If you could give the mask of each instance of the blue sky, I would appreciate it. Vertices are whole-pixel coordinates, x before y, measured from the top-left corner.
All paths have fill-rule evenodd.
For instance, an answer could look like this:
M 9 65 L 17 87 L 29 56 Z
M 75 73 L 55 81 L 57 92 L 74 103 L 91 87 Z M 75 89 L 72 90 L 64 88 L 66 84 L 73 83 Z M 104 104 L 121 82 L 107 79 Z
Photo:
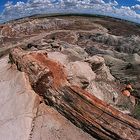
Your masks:
M 136 5 L 134 4 L 139 4 L 140 2 L 139 2 L 136 0 L 117 0 L 117 1 L 120 5 L 129 6 Z
M 0 0 L 0 12 L 2 12 L 4 8 L 4 5 L 9 1 L 7 0 Z M 12 4 L 16 4 L 19 0 L 12 0 L 12 1 L 14 3 Z M 26 0 L 22 0 L 20 1 L 27 2 L 27 0 Z M 8 0 L 10 1 L 11 1 L 11 0 Z
M 76 12 L 83 13 L 98 14 L 112 16 L 124 19 L 127 19 L 135 22 L 140 23 L 140 0 L 10 0 L 10 2 L 6 0 L 0 0 L 0 22 L 8 21 L 9 20 L 18 18 L 28 16 L 35 14 L 52 13 L 62 13 L 67 12 L 74 13 Z

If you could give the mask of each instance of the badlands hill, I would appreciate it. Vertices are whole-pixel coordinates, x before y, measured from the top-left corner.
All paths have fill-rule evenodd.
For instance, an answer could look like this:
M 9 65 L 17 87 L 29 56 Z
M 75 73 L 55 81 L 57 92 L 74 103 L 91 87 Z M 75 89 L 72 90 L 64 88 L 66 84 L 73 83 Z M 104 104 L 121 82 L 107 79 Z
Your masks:
M 62 15 L 53 16 L 39 15 L 25 18 L 5 23 L 0 25 L 0 42 L 1 46 L 0 51 L 0 107 L 0 138 L 3 140 L 87 140 L 101 139 L 114 140 L 124 139 L 125 140 L 139 140 L 140 138 L 140 81 L 140 26 L 136 24 L 120 20 L 107 17 L 90 16 Z M 122 91 L 125 87 L 127 83 L 131 83 L 133 90 L 130 97 L 123 95 Z

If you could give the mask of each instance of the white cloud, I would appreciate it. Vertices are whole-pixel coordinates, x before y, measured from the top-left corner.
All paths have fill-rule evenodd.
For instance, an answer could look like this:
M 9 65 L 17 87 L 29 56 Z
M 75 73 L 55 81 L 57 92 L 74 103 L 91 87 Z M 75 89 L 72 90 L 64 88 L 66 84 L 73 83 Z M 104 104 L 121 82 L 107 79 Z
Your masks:
M 9 1 L 3 6 L 7 7 L 11 6 L 13 2 L 11 1 Z
M 102 0 L 90 0 L 89 3 L 98 4 L 104 4 L 106 3 Z
M 11 2 L 7 2 L 7 4 L 5 4 L 5 8 L 3 12 L 0 17 L 1 22 L 2 21 L 9 20 L 22 17 L 31 15 L 35 14 L 52 13 L 61 13 L 74 12 L 95 14 L 99 14 L 112 16 L 120 18 L 127 19 L 137 22 L 140 22 L 140 14 L 137 14 L 135 11 L 136 7 L 138 10 L 139 6 L 140 5 L 136 5 L 131 7 L 122 6 L 118 8 L 118 4 L 116 0 L 112 0 L 108 2 L 106 2 L 103 0 L 28 0 L 27 3 L 25 3 L 21 1 L 17 2 L 15 5 Z
M 111 1 L 108 3 L 113 6 L 117 6 L 118 4 L 118 2 L 114 0 L 113 2 Z
M 130 7 L 135 10 L 140 10 L 140 5 L 136 4 L 137 5 Z

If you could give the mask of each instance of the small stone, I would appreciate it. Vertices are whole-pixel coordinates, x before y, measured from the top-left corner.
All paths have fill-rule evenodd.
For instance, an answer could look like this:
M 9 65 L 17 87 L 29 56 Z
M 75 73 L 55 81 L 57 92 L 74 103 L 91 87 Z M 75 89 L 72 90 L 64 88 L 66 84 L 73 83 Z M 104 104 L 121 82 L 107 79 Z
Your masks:
M 50 45 L 54 48 L 59 48 L 61 46 L 57 43 L 54 42 Z
M 55 42 L 51 39 L 49 39 L 44 42 L 48 43 L 52 43 Z
M 32 48 L 29 50 L 33 51 L 37 51 L 38 49 L 34 47 L 30 47 Z

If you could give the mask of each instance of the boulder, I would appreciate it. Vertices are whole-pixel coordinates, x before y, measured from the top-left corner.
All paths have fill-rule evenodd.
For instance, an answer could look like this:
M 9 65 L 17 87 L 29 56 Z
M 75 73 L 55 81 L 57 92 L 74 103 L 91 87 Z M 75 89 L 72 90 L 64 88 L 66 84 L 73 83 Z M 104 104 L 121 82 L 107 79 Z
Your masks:
M 83 60 L 88 57 L 88 53 L 86 53 L 86 51 L 82 48 L 76 45 L 65 45 L 68 46 L 62 49 L 62 53 L 66 54 L 67 55 L 68 55 L 69 60 L 73 62 L 75 61 L 79 61 Z
M 67 65 L 66 69 L 68 77 L 68 81 L 73 85 L 77 85 L 83 88 L 85 88 L 89 85 L 92 80 L 94 80 L 96 75 L 92 70 L 88 63 L 79 61 L 75 61 L 77 62 L 71 62 Z
M 48 58 L 49 58 L 60 63 L 64 65 L 64 66 L 68 64 L 69 62 L 68 56 L 60 52 L 48 52 L 47 55 L 48 53 Z
M 96 73 L 96 78 L 98 79 L 112 81 L 114 80 L 114 78 L 111 74 L 109 68 L 106 66 L 104 58 L 97 55 L 95 55 L 85 60 L 87 62 L 91 65 L 92 70 Z
M 59 48 L 61 46 L 56 42 L 52 42 L 54 43 L 51 43 L 52 48 Z
M 75 51 L 71 48 L 66 48 L 68 49 L 63 49 L 62 53 L 68 56 L 69 61 L 73 62 L 78 61 L 80 61 L 84 58 L 81 56 Z

